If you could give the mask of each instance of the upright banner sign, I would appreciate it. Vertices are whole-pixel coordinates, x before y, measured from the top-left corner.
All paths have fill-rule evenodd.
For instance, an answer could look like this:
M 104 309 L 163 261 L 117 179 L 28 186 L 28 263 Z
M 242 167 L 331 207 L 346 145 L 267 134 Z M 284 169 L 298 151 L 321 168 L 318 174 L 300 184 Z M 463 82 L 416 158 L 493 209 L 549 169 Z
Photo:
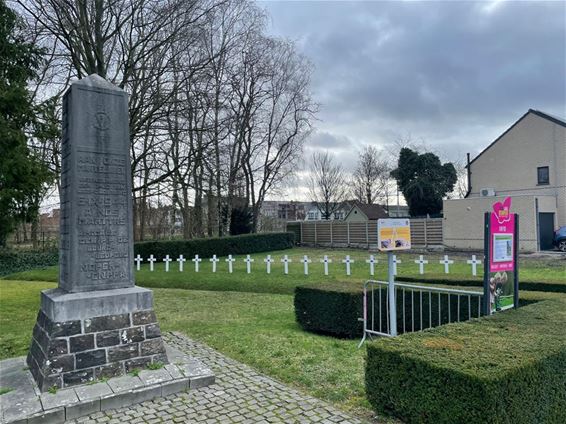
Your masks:
M 411 248 L 410 219 L 378 219 L 378 246 L 381 251 L 386 251 L 407 250 Z
M 518 268 L 517 264 L 518 246 L 518 215 L 511 213 L 511 198 L 507 197 L 503 202 L 497 202 L 492 206 L 493 210 L 491 213 L 486 213 L 485 221 L 486 229 L 486 238 L 485 243 L 487 264 L 484 273 L 484 293 L 489 301 L 487 309 L 488 314 L 518 306 Z

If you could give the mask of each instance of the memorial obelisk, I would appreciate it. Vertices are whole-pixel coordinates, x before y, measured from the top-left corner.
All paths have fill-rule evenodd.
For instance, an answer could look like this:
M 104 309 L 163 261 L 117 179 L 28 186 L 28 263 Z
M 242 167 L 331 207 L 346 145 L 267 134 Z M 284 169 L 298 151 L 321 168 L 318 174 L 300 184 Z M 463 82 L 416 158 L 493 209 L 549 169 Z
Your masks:
M 133 227 L 129 149 L 128 98 L 125 92 L 97 75 L 91 75 L 72 84 L 63 99 L 63 118 L 59 282 L 58 288 L 42 291 L 41 304 L 27 361 L 31 371 L 41 391 L 45 391 L 54 386 L 61 388 L 122 374 L 136 368 L 142 368 L 152 362 L 168 362 L 153 308 L 153 296 L 151 290 L 135 286 L 133 263 Z

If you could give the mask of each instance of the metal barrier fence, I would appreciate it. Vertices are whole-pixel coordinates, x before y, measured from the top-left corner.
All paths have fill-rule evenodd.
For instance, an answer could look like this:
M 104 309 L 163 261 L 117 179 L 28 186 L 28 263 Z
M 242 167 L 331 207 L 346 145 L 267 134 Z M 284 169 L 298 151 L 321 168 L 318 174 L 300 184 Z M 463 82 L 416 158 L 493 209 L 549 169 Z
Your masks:
M 409 332 L 420 331 L 448 323 L 465 321 L 483 316 L 482 306 L 483 292 L 400 283 L 369 280 L 364 284 L 363 299 L 363 323 L 364 335 L 360 347 L 368 336 L 376 335 L 390 337 Z M 390 287 L 393 287 L 394 295 L 390 297 Z

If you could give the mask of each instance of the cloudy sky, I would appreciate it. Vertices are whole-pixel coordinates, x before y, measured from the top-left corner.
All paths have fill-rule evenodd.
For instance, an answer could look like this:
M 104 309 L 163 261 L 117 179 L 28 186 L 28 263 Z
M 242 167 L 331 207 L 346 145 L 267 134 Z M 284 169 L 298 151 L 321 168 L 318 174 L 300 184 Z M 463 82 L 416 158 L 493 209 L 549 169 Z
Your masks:
M 315 100 L 321 104 L 316 131 L 308 142 L 308 151 L 319 149 L 332 151 L 341 158 L 346 168 L 354 167 L 357 150 L 367 143 L 384 148 L 401 138 L 410 138 L 441 154 L 444 160 L 464 160 L 466 152 L 477 154 L 531 107 L 561 117 L 566 117 L 566 2 L 558 1 L 318 1 L 265 1 L 259 3 L 270 13 L 270 33 L 295 40 L 299 51 L 310 59 L 315 66 L 312 88 Z

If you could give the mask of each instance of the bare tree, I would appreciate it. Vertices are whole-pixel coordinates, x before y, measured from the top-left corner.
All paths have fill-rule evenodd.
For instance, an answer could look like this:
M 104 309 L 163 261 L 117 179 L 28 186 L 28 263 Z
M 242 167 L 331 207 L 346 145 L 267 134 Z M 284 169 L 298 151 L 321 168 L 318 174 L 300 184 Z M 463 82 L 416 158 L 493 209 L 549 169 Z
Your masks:
M 303 143 L 311 128 L 311 121 L 317 107 L 312 100 L 308 89 L 310 78 L 310 64 L 295 52 L 294 46 L 289 42 L 262 37 L 258 43 L 260 56 L 254 65 L 256 69 L 247 73 L 250 77 L 248 93 L 244 102 L 253 113 L 245 115 L 244 153 L 242 157 L 242 167 L 246 183 L 246 196 L 252 212 L 252 230 L 257 232 L 261 207 L 266 196 L 279 186 L 284 179 L 294 172 L 302 153 Z
M 356 199 L 362 203 L 371 204 L 381 201 L 386 197 L 386 190 L 389 178 L 390 168 L 387 158 L 379 150 L 372 146 L 366 146 L 359 154 L 357 166 L 353 174 L 353 194 Z
M 34 30 L 32 35 L 50 51 L 50 61 L 36 91 L 46 97 L 64 92 L 72 79 L 96 73 L 129 92 L 130 145 L 136 238 L 143 240 L 149 228 L 156 196 L 174 206 L 183 218 L 183 237 L 223 235 L 228 232 L 233 205 L 245 203 L 253 212 L 255 231 L 258 225 L 259 211 L 266 196 L 276 190 L 294 170 L 316 109 L 309 92 L 311 64 L 299 54 L 291 42 L 265 36 L 266 13 L 254 3 L 246 0 L 14 0 Z M 56 140 L 51 142 L 54 167 L 59 170 L 59 148 Z
M 453 191 L 447 195 L 447 198 L 452 199 L 464 198 L 468 192 L 468 173 L 466 165 L 464 160 L 460 159 L 461 160 L 454 161 L 453 164 L 456 170 L 457 180 Z
M 341 165 L 334 162 L 333 157 L 327 152 L 322 153 L 314 153 L 312 156 L 312 163 L 309 189 L 311 198 L 321 213 L 322 219 L 329 220 L 332 214 L 342 206 L 348 195 L 348 189 L 346 185 L 345 178 Z

